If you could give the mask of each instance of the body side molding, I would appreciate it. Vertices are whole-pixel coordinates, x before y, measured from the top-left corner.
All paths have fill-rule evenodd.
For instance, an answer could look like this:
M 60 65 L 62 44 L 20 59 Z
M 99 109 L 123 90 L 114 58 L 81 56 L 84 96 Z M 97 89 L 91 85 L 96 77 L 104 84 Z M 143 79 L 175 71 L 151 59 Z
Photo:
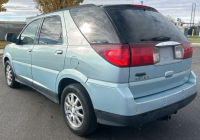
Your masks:
M 40 93 L 54 102 L 58 104 L 59 104 L 58 96 L 57 96 L 58 94 L 52 91 L 43 85 L 35 81 L 34 81 L 31 79 L 18 75 L 17 76 L 16 81 L 23 84 L 28 86 L 32 88 Z

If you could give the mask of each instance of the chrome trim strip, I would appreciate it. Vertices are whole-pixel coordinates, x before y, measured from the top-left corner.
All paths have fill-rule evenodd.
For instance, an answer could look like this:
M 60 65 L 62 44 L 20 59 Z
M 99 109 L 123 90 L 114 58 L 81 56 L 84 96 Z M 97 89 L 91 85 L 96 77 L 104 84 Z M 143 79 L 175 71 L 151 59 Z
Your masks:
M 161 62 L 154 64 L 156 66 L 169 65 L 170 64 L 179 63 L 183 61 L 184 60 L 169 60 L 171 61 Z
M 16 75 L 19 76 L 31 82 L 33 82 L 33 80 L 27 77 L 20 75 Z
M 50 89 L 38 82 L 34 81 L 33 80 L 33 84 L 35 84 L 39 86 L 47 89 L 50 90 Z
M 35 81 L 33 81 L 33 86 L 36 90 L 40 92 L 49 98 L 54 100 L 58 100 L 58 93 L 55 92 L 49 89 L 43 85 Z
M 17 80 L 22 81 L 20 82 L 27 84 L 25 85 L 34 86 L 32 84 L 33 80 L 27 77 L 21 75 L 17 75 L 17 73 L 15 76 Z
M 170 46 L 181 45 L 181 43 L 172 41 L 167 41 L 169 42 L 163 42 L 159 43 L 155 46 L 160 47 Z
M 118 88 L 127 87 L 130 85 L 127 83 L 114 83 L 103 81 L 92 79 L 88 79 L 86 83 L 98 86 L 109 88 Z
M 161 81 L 166 79 L 165 75 L 164 77 L 161 77 L 147 80 L 143 81 L 130 82 L 130 86 L 134 86 L 146 84 L 151 83 L 158 81 Z M 186 74 L 190 72 L 192 70 L 190 69 L 187 70 L 179 73 L 174 74 L 171 78 Z

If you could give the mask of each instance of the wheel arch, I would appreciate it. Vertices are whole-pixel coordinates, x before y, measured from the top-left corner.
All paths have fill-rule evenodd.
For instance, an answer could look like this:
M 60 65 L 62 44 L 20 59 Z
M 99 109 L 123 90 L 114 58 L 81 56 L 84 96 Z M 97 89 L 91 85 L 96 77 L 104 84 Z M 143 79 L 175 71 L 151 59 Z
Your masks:
M 57 78 L 56 87 L 56 91 L 58 94 L 58 99 L 60 103 L 62 92 L 66 86 L 67 86 L 74 83 L 79 83 L 81 85 L 87 90 L 84 85 L 84 82 L 85 84 L 88 78 L 85 75 L 78 71 L 74 69 L 66 69 L 62 71 L 61 71 L 58 76 Z
M 3 63 L 4 61 L 4 67 L 6 62 L 7 61 L 9 60 L 10 61 L 8 57 L 6 57 L 8 56 L 4 57 Z
M 5 64 L 7 60 L 9 60 L 11 65 L 14 72 L 15 74 L 15 70 L 13 64 L 11 55 L 9 53 L 5 53 L 4 57 L 3 58 L 3 65 L 5 68 Z
M 81 83 L 73 79 L 69 78 L 63 78 L 60 82 L 58 86 L 58 99 L 60 104 L 62 92 L 66 86 L 71 85 L 69 84 L 79 83 Z

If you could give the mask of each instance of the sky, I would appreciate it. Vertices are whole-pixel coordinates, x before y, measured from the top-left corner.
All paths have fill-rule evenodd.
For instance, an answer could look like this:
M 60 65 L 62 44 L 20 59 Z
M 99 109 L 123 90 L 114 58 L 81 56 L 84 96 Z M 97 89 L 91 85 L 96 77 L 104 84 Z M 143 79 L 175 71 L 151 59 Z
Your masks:
M 196 3 L 196 7 L 195 22 L 200 22 L 200 0 L 143 0 L 143 4 L 149 6 L 156 8 L 159 12 L 166 16 L 169 15 L 174 19 L 181 18 L 182 21 L 186 22 L 190 22 L 192 6 L 192 3 Z M 25 21 L 26 17 L 34 16 L 38 14 L 42 14 L 36 9 L 35 8 L 35 3 L 31 0 L 9 0 L 8 4 L 3 5 L 7 8 L 7 12 L 0 12 L 0 21 Z M 141 0 L 83 0 L 85 1 L 81 4 L 95 4 L 99 5 L 114 4 L 141 4 Z

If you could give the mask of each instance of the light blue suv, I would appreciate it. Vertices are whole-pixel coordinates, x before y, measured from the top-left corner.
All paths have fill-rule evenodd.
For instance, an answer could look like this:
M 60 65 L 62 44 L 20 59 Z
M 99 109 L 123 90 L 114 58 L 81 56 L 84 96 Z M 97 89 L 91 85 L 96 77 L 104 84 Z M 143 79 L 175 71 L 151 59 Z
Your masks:
M 18 37 L 12 33 L 6 34 L 6 40 L 13 43 L 6 46 L 3 57 L 3 61 L 5 68 L 6 79 L 9 87 L 14 88 L 19 86 L 19 83 L 25 84 L 35 89 L 51 100 L 61 105 L 64 119 L 69 128 L 78 135 L 85 135 L 94 131 L 97 127 L 98 123 L 117 126 L 135 126 L 159 119 L 168 119 L 180 109 L 187 105 L 196 97 L 197 91 L 197 82 L 195 74 L 191 71 L 191 67 L 193 48 L 191 44 L 178 28 L 155 9 L 150 7 L 138 5 L 106 5 L 102 6 L 90 5 L 82 5 L 80 6 L 67 8 L 41 15 L 34 18 L 23 30 Z

